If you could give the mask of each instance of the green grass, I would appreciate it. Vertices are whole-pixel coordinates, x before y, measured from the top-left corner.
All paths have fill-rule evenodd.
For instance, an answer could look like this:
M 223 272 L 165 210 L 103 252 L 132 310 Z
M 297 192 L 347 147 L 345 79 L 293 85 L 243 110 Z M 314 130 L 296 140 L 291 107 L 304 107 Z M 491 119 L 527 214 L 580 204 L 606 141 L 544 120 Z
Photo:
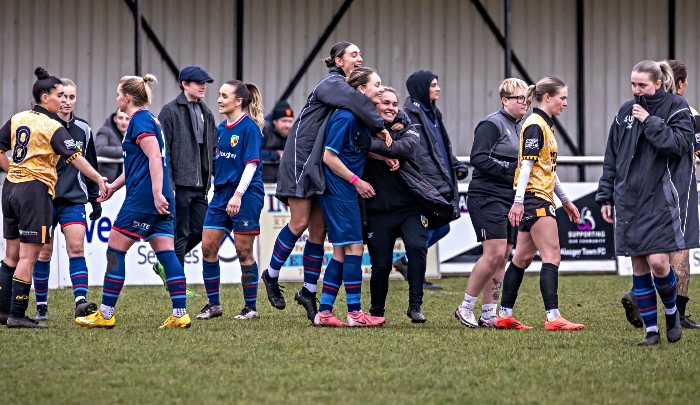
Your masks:
M 426 293 L 423 309 L 429 322 L 414 326 L 405 315 L 408 286 L 402 281 L 391 281 L 386 327 L 372 330 L 312 328 L 292 296 L 299 284 L 286 284 L 288 308 L 281 312 L 270 307 L 262 290 L 259 305 L 262 320 L 237 322 L 233 317 L 243 305 L 240 285 L 223 285 L 224 317 L 208 321 L 195 321 L 189 330 L 157 330 L 169 313 L 170 303 L 163 287 L 125 287 L 117 308 L 117 326 L 111 330 L 89 330 L 78 327 L 72 320 L 72 295 L 69 289 L 50 291 L 49 331 L 0 329 L 0 365 L 1 403 L 149 404 L 154 403 L 192 404 L 239 403 L 388 403 L 411 404 L 436 403 L 693 403 L 700 393 L 697 377 L 700 331 L 685 331 L 682 341 L 673 345 L 664 340 L 658 347 L 640 348 L 633 345 L 644 335 L 625 321 L 619 299 L 631 283 L 630 278 L 611 276 L 568 276 L 560 278 L 560 307 L 568 319 L 586 324 L 582 332 L 545 332 L 542 325 L 544 318 L 537 277 L 525 277 L 515 313 L 520 320 L 535 327 L 534 331 L 504 331 L 464 328 L 452 314 L 462 299 L 466 278 L 438 280 L 446 290 Z M 207 302 L 205 296 L 189 300 L 192 316 Z M 690 297 L 700 297 L 699 277 L 692 279 Z M 336 306 L 342 320 L 346 312 L 342 292 Z M 700 298 L 690 303 L 689 313 L 700 308 Z M 369 286 L 365 283 L 364 308 L 368 308 Z M 99 288 L 89 291 L 93 299 L 99 297 Z M 203 294 L 202 285 L 194 289 Z M 33 315 L 33 302 L 28 312 Z

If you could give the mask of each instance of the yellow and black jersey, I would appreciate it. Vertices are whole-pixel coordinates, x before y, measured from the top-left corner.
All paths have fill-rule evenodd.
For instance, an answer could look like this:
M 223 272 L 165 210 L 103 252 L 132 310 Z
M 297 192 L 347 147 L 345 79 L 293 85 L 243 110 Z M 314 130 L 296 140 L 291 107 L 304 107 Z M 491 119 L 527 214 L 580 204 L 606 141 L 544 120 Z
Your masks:
M 57 181 L 56 166 L 61 155 L 65 157 L 68 163 L 81 154 L 67 131 L 59 122 L 54 119 L 49 111 L 37 105 L 31 110 L 22 112 L 15 115 L 0 129 L 0 152 L 11 151 L 9 170 L 7 179 L 15 184 L 35 180 L 41 181 L 48 186 L 49 194 L 54 197 L 54 188 Z
M 538 108 L 534 108 L 533 113 L 524 122 L 521 132 L 518 165 L 516 170 L 514 188 L 516 188 L 520 173 L 520 165 L 523 159 L 534 160 L 527 186 L 526 191 L 548 201 L 554 206 L 553 196 L 556 180 L 556 166 L 558 149 L 553 127 L 553 121 L 547 114 Z
M 694 128 L 694 153 L 696 157 L 700 155 L 700 115 L 697 110 L 696 111 L 693 107 L 689 107 L 692 115 Z

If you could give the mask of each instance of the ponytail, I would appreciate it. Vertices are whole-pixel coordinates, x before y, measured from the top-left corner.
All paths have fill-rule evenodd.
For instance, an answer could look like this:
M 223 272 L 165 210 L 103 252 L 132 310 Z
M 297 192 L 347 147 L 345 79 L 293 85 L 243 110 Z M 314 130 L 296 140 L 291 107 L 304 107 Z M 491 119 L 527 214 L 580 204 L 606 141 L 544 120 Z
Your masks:
M 148 74 L 143 77 L 133 76 L 125 76 L 121 78 L 119 83 L 123 93 L 132 96 L 133 104 L 138 107 L 144 106 L 152 102 L 152 93 L 150 87 L 147 83 L 153 83 L 154 87 L 157 83 L 157 79 L 153 74 Z
M 258 87 L 252 83 L 245 83 L 245 86 L 248 90 L 250 95 L 250 99 L 249 103 L 246 108 L 247 113 L 250 118 L 262 129 L 264 126 L 264 113 L 261 94 Z
M 662 83 L 664 90 L 675 95 L 676 91 L 676 86 L 672 68 L 667 62 L 663 61 L 658 62 L 661 71 L 661 77 Z
M 526 110 L 529 110 L 531 106 L 534 93 L 536 87 L 535 85 L 531 85 L 527 87 L 526 98 Z

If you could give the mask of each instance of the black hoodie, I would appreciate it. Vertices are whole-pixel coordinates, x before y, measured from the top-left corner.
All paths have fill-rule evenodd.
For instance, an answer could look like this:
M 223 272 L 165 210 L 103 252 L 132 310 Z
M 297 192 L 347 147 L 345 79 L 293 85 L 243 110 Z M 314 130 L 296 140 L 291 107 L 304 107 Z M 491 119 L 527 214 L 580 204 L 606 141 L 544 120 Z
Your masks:
M 429 91 L 431 81 L 438 76 L 429 71 L 421 70 L 412 74 L 405 82 L 410 95 L 404 106 L 404 110 L 413 124 L 421 124 L 418 128 L 420 135 L 420 144 L 415 156 L 415 160 L 425 178 L 449 201 L 458 198 L 457 185 L 457 171 L 460 171 L 466 178 L 467 170 L 466 165 L 458 161 L 453 155 L 450 141 L 442 120 L 442 114 L 430 98 Z

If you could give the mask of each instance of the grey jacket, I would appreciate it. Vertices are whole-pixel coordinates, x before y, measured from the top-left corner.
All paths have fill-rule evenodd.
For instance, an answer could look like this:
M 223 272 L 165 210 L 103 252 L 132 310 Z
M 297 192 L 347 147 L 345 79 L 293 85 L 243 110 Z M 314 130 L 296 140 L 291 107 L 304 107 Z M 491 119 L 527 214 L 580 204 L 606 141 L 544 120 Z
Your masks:
M 218 143 L 217 126 L 214 116 L 208 107 L 202 101 L 200 104 L 205 123 L 204 134 L 204 148 L 207 152 L 205 165 L 208 169 L 208 173 L 202 173 L 202 161 L 199 146 L 196 140 L 185 95 L 181 92 L 175 99 L 164 105 L 158 116 L 165 135 L 165 141 L 168 157 L 168 166 L 174 189 L 178 186 L 195 187 L 204 187 L 207 192 L 211 185 L 211 178 L 214 173 L 214 154 Z
M 323 173 L 322 160 L 325 136 L 325 127 L 329 116 L 336 109 L 344 108 L 351 111 L 357 119 L 373 133 L 381 132 L 384 128 L 383 122 L 371 100 L 345 83 L 343 70 L 335 66 L 317 85 L 309 96 L 304 107 L 295 121 L 289 135 L 280 164 L 277 184 L 276 197 L 286 204 L 289 197 L 304 198 L 322 194 L 325 190 L 325 179 Z
M 107 119 L 104 124 L 97 132 L 95 136 L 95 149 L 97 157 L 105 157 L 115 159 L 119 159 L 123 158 L 123 153 L 122 144 L 123 138 L 113 121 L 116 114 L 112 113 Z M 107 177 L 110 183 L 114 181 L 123 171 L 123 164 L 119 163 L 100 163 L 98 166 L 98 171 L 102 176 Z
M 694 131 L 692 117 L 686 101 L 680 96 L 667 93 L 661 89 L 655 95 L 647 97 L 649 116 L 642 123 L 632 117 L 633 99 L 622 105 L 611 126 L 604 160 L 603 171 L 595 201 L 602 205 L 615 205 L 615 242 L 617 255 L 642 256 L 657 253 L 666 253 L 699 247 L 699 224 L 690 212 L 690 205 L 697 204 L 697 190 L 694 175 Z
M 472 178 L 469 184 L 468 196 L 488 196 L 504 200 L 509 204 L 513 202 L 515 191 L 513 187 L 519 152 L 520 136 L 523 120 L 517 121 L 502 108 L 486 117 L 476 126 L 470 158 L 473 167 Z

